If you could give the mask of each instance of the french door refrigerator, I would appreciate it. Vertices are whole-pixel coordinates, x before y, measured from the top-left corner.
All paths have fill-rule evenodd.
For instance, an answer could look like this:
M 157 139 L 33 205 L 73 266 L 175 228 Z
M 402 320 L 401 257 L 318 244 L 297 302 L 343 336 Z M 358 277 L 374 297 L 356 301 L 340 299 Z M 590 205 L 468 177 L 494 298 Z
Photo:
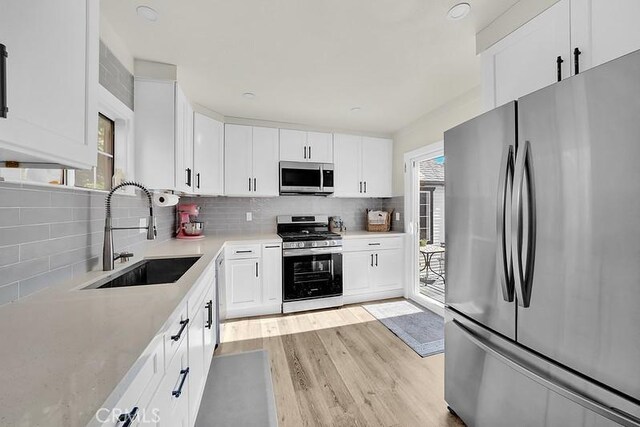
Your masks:
M 640 52 L 636 52 L 543 89 L 480 116 L 445 132 L 446 236 L 445 395 L 446 404 L 470 426 L 640 426 Z

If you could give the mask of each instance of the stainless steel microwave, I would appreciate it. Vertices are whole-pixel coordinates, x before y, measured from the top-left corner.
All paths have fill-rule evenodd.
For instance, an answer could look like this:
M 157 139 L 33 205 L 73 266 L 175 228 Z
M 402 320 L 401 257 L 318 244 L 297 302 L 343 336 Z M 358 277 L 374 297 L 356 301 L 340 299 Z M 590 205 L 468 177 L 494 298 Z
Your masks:
M 334 193 L 334 165 L 327 163 L 295 162 L 280 162 L 280 194 L 316 194 L 325 195 Z

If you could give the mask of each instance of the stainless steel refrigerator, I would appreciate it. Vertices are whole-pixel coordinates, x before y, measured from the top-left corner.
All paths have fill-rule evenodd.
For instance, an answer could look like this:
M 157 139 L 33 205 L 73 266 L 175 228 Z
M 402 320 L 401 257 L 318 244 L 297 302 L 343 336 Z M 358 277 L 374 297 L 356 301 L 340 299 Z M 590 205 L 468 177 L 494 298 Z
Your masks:
M 640 425 L 640 52 L 636 52 L 543 89 L 480 116 L 445 132 L 446 234 L 445 401 L 469 426 L 577 426 Z

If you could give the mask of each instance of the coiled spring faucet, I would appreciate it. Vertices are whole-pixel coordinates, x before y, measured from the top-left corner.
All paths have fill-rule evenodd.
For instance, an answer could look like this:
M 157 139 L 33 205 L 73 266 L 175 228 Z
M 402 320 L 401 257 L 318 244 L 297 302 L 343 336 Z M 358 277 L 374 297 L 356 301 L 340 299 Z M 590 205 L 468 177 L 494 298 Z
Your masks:
M 106 211 L 103 248 L 103 271 L 110 271 L 114 269 L 114 261 L 120 258 L 127 259 L 134 255 L 131 253 L 114 253 L 113 242 L 113 230 L 142 229 L 147 229 L 147 240 L 154 240 L 157 234 L 153 212 L 153 205 L 151 192 L 140 183 L 129 181 L 125 181 L 113 188 L 106 197 L 105 205 Z M 146 227 L 112 227 L 111 204 L 111 199 L 115 191 L 128 186 L 133 186 L 142 190 L 145 194 L 148 200 L 149 214 Z

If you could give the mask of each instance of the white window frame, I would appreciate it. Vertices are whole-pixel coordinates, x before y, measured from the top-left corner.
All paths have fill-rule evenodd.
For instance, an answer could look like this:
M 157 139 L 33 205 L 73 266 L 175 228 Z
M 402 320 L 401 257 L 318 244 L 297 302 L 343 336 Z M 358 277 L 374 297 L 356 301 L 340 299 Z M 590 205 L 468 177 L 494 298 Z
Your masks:
M 115 126 L 114 135 L 114 175 L 117 175 L 118 171 L 122 171 L 122 180 L 135 180 L 134 141 L 134 112 L 121 101 L 101 85 L 99 85 L 98 94 L 98 110 L 96 114 L 100 113 L 114 122 Z M 82 187 L 75 187 L 75 171 L 67 170 L 67 185 L 76 188 Z M 135 194 L 135 189 L 131 186 L 118 191 L 118 193 L 127 194 Z

